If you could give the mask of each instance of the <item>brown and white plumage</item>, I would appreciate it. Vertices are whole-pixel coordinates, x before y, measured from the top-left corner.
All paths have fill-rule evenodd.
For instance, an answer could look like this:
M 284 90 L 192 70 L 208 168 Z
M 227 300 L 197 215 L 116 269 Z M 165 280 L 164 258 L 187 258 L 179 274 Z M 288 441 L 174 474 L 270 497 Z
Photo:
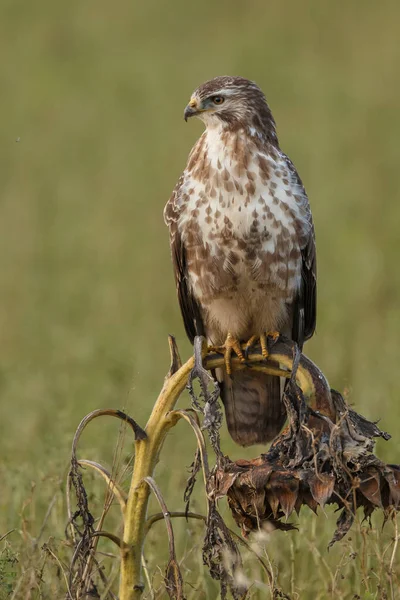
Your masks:
M 192 341 L 196 335 L 205 335 L 211 344 L 222 345 L 228 333 L 244 342 L 253 335 L 276 330 L 289 336 L 301 346 L 314 333 L 316 314 L 316 272 L 314 230 L 307 195 L 294 166 L 287 156 L 280 150 L 273 117 L 262 92 L 255 83 L 239 77 L 218 77 L 198 87 L 185 111 L 185 117 L 196 115 L 204 121 L 206 129 L 191 151 L 186 168 L 178 182 L 164 212 L 165 221 L 169 228 L 173 261 L 180 305 L 188 338 Z M 220 373 L 222 399 L 225 405 L 228 427 L 233 438 L 242 445 L 266 442 L 278 433 L 285 419 L 281 398 L 281 387 L 279 378 L 244 369 L 230 378 Z

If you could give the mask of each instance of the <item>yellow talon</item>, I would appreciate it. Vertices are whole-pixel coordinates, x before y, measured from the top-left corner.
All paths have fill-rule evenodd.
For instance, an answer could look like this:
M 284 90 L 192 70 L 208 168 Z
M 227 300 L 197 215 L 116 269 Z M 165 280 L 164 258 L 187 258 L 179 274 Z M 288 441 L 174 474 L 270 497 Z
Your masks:
M 251 336 L 244 346 L 245 356 L 247 356 L 250 349 L 256 342 L 257 341 L 259 336 L 255 335 Z
M 267 341 L 267 337 L 265 333 L 263 333 L 259 336 L 262 354 L 262 355 L 264 358 L 264 359 L 268 358 L 269 352 L 268 354 Z
M 221 346 L 211 346 L 208 348 L 209 352 L 215 352 L 224 356 L 225 367 L 228 375 L 232 375 L 232 351 L 236 354 L 241 362 L 245 362 L 251 347 L 255 345 L 258 339 L 261 347 L 261 352 L 264 359 L 267 359 L 269 355 L 268 348 L 268 337 L 271 337 L 275 341 L 279 338 L 280 333 L 276 331 L 266 333 L 262 333 L 258 335 L 254 335 L 243 345 L 243 351 L 239 339 L 228 333 L 225 343 Z
M 223 354 L 224 358 L 225 366 L 227 374 L 231 376 L 232 372 L 231 358 L 233 350 L 241 362 L 245 361 L 241 346 L 240 341 L 229 333 L 228 334 L 225 343 L 221 346 L 213 346 L 208 349 L 214 351 L 220 354 Z
M 267 333 L 267 337 L 270 337 L 275 341 L 279 338 L 280 334 L 278 331 L 272 331 Z
M 251 347 L 255 345 L 255 343 L 259 340 L 261 348 L 261 352 L 264 359 L 267 359 L 269 355 L 267 341 L 269 336 L 275 341 L 280 337 L 280 333 L 276 331 L 271 332 L 265 333 L 264 332 L 258 335 L 253 335 L 247 342 L 244 346 L 245 354 L 247 356 Z

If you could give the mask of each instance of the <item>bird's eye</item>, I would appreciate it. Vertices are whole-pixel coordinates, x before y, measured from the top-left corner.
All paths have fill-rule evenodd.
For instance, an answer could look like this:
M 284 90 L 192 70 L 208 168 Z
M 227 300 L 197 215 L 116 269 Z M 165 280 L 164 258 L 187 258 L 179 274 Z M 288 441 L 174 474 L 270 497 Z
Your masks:
M 213 96 L 212 99 L 213 103 L 217 105 L 221 105 L 224 101 L 224 98 L 221 96 Z

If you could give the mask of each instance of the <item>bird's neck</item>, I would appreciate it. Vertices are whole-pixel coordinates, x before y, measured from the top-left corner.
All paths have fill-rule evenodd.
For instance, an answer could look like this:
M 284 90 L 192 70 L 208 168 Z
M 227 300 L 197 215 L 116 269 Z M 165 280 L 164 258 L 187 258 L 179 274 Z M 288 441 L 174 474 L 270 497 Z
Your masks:
M 276 134 L 275 125 L 273 121 L 266 123 L 258 122 L 227 122 L 221 121 L 215 122 L 207 124 L 205 135 L 210 142 L 215 141 L 232 139 L 237 138 L 246 139 L 255 143 L 265 145 L 270 144 L 278 148 L 278 139 Z
M 221 124 L 206 127 L 204 134 L 204 140 L 209 152 L 224 155 L 236 155 L 239 149 L 243 151 L 246 147 L 249 151 L 260 150 L 265 151 L 270 142 L 263 131 L 251 125 L 243 125 L 233 129 L 222 122 Z
M 240 169 L 251 162 L 252 158 L 259 153 L 275 155 L 279 145 L 266 136 L 263 130 L 252 125 L 246 125 L 233 129 L 221 123 L 208 126 L 193 148 L 188 160 L 187 169 L 196 177 L 200 178 L 209 177 L 209 168 L 230 171 L 234 166 L 240 164 Z

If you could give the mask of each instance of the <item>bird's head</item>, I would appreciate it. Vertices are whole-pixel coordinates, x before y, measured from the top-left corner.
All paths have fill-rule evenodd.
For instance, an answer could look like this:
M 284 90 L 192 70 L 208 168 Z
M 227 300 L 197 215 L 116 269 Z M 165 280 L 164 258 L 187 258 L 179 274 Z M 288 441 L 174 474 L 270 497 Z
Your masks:
M 208 81 L 197 88 L 192 95 L 190 100 L 184 111 L 185 120 L 193 116 L 200 118 L 208 128 L 222 124 L 231 129 L 237 129 L 243 127 L 252 127 L 262 130 L 268 129 L 275 131 L 275 124 L 264 95 L 260 88 L 252 81 L 239 77 L 220 76 Z

